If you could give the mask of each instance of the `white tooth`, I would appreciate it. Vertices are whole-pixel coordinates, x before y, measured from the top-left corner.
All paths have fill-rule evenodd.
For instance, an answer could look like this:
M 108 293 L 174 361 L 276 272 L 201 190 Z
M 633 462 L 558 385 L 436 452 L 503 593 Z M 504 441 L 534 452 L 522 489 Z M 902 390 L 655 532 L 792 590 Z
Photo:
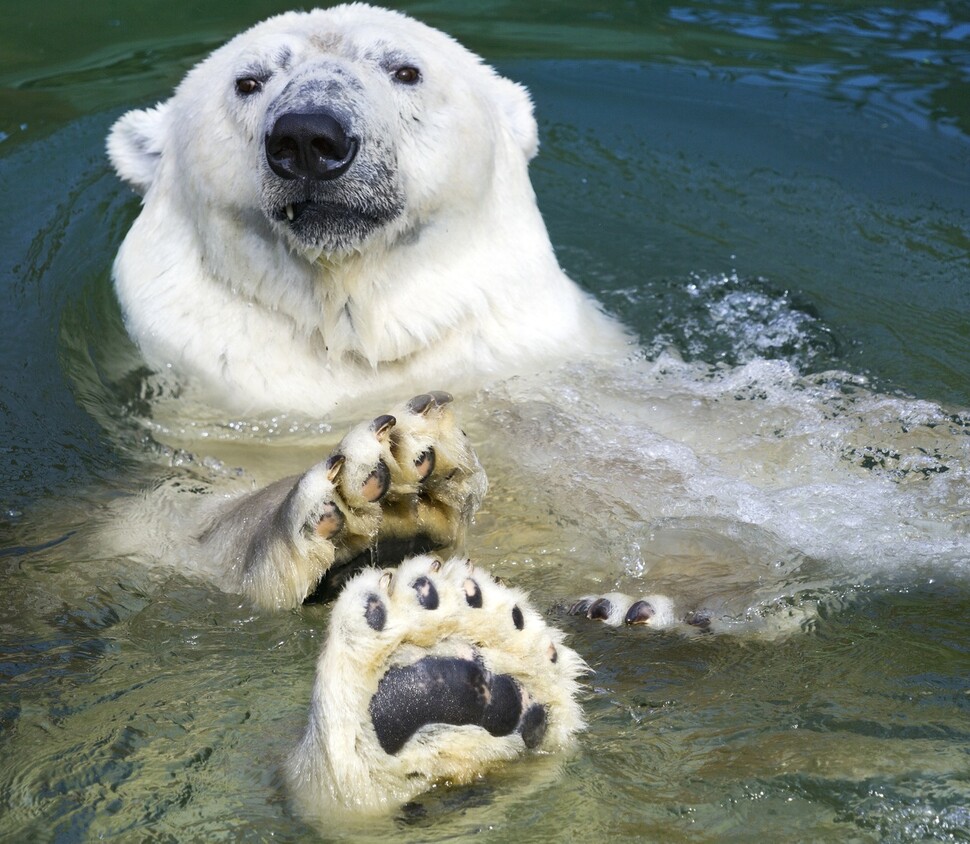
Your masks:
M 287 217 L 289 221 L 294 221 L 294 210 L 292 205 L 288 204 L 285 208 L 285 212 Z

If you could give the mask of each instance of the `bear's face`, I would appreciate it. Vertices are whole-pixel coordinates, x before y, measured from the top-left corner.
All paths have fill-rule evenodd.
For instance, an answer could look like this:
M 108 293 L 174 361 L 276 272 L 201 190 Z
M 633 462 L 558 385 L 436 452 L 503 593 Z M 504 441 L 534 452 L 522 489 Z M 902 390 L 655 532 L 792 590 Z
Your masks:
M 118 173 L 149 198 L 159 189 L 204 231 L 206 217 L 214 213 L 243 223 L 262 236 L 282 237 L 293 251 L 309 258 L 358 250 L 366 240 L 382 236 L 389 245 L 410 237 L 440 214 L 473 207 L 493 185 L 497 149 L 510 148 L 529 159 L 537 150 L 536 128 L 526 90 L 499 76 L 450 37 L 399 14 L 356 4 L 272 18 L 233 39 L 193 69 L 170 100 L 153 109 L 128 113 L 116 125 L 109 140 L 109 151 Z

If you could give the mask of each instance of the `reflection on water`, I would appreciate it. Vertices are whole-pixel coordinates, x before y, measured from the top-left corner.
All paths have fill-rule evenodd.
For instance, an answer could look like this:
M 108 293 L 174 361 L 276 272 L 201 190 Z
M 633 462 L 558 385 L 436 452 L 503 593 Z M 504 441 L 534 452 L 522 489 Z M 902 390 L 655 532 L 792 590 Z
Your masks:
M 904 8 L 900 4 L 851 8 L 787 3 L 733 3 L 670 7 L 669 16 L 678 23 L 689 24 L 691 29 L 733 36 L 725 45 L 718 42 L 716 65 L 730 66 L 736 61 L 742 72 L 785 87 L 810 87 L 875 113 L 886 112 L 926 128 L 931 125 L 968 134 L 970 128 L 964 108 L 952 106 L 968 90 L 966 41 L 970 38 L 970 19 L 958 4 L 941 4 L 934 8 Z
M 531 760 L 464 790 L 441 789 L 396 818 L 324 834 L 349 840 L 445 840 L 474 833 L 527 842 L 587 837 L 591 829 L 617 840 L 780 840 L 959 840 L 968 838 L 970 486 L 970 380 L 970 227 L 966 200 L 970 183 L 969 17 L 960 3 L 835 4 L 766 2 L 525 4 L 494 0 L 472 4 L 403 3 L 408 10 L 457 35 L 532 87 L 543 131 L 543 151 L 532 172 L 563 264 L 638 332 L 652 362 L 609 372 L 574 371 L 540 385 L 511 384 L 467 399 L 463 409 L 493 483 L 470 540 L 476 560 L 530 590 L 594 668 L 583 702 L 591 725 L 573 755 Z M 141 567 L 75 541 L 109 499 L 155 475 L 152 461 L 215 476 L 242 465 L 259 477 L 300 468 L 328 426 L 280 419 L 258 433 L 242 423 L 215 432 L 236 439 L 202 446 L 204 429 L 171 433 L 156 447 L 126 413 L 146 411 L 114 305 L 106 273 L 136 204 L 107 172 L 101 141 L 117 109 L 162 97 L 189 64 L 222 38 L 284 5 L 246 0 L 185 9 L 152 1 L 85 9 L 60 1 L 8 9 L 0 39 L 0 210 L 8 247 L 0 252 L 2 464 L 0 468 L 0 839 L 319 839 L 287 809 L 274 768 L 301 728 L 327 608 L 264 617 L 187 574 Z M 590 626 L 562 609 L 579 592 L 613 587 L 662 589 L 735 618 L 739 635 L 686 636 Z M 798 635 L 767 636 L 794 619 Z

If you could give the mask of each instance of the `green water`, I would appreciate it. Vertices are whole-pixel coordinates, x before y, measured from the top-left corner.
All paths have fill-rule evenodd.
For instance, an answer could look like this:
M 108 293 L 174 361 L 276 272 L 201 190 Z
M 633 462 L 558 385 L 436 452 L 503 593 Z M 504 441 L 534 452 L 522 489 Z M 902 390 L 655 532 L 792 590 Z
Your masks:
M 438 840 L 475 833 L 496 841 L 557 841 L 594 835 L 616 840 L 780 840 L 897 841 L 970 839 L 970 482 L 970 427 L 960 409 L 970 406 L 970 11 L 964 3 L 597 3 L 402 3 L 399 7 L 451 33 L 533 91 L 543 145 L 531 173 L 564 267 L 636 331 L 649 355 L 674 345 L 685 358 L 733 367 L 780 359 L 809 374 L 837 368 L 861 375 L 911 410 L 924 400 L 947 406 L 945 456 L 914 481 L 930 515 L 897 514 L 917 536 L 870 582 L 860 577 L 804 634 L 774 641 L 728 636 L 684 637 L 588 627 L 556 609 L 574 584 L 549 562 L 568 556 L 568 525 L 502 519 L 530 494 L 515 485 L 510 442 L 482 444 L 498 473 L 475 540 L 485 561 L 529 587 L 595 669 L 584 699 L 590 727 L 573 756 L 531 761 L 469 788 L 425 800 L 423 813 L 359 828 L 317 831 L 290 815 L 273 767 L 301 727 L 326 608 L 263 617 L 190 577 L 115 560 L 68 554 L 56 542 L 75 525 L 78 500 L 94 506 L 141 483 L 147 446 L 127 436 L 120 407 L 131 388 L 112 383 L 110 363 L 125 350 L 108 279 L 111 259 L 138 206 L 110 172 L 102 151 L 105 132 L 122 110 L 161 99 L 196 60 L 244 26 L 285 7 L 268 3 L 50 2 L 7 5 L 0 34 L 0 321 L 0 839 L 18 841 L 269 839 Z M 852 525 L 862 546 L 882 547 L 887 508 L 864 507 L 884 494 L 889 448 L 874 440 Z M 919 538 L 938 499 L 937 518 L 956 538 L 943 545 Z M 794 391 L 783 410 L 795 431 L 808 419 Z

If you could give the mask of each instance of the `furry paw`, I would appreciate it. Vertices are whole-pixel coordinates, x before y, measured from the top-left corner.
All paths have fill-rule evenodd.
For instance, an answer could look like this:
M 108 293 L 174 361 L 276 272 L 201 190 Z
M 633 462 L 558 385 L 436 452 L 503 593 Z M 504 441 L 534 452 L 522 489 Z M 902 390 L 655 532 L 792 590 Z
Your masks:
M 610 626 L 633 625 L 647 625 L 656 629 L 670 628 L 680 624 L 681 620 L 676 617 L 673 603 L 668 597 L 661 595 L 651 595 L 640 598 L 635 598 L 616 591 L 602 596 L 585 596 L 574 603 L 569 609 L 570 615 L 580 615 L 592 620 L 600 621 Z M 685 619 L 685 623 L 693 623 Z
M 205 518 L 197 535 L 198 553 L 214 570 L 227 590 L 242 592 L 260 607 L 293 608 L 309 598 L 328 600 L 335 596 L 343 581 L 364 564 L 395 564 L 407 555 L 461 547 L 466 526 L 479 506 L 487 488 L 486 478 L 472 447 L 453 417 L 450 394 L 437 392 L 419 395 L 391 413 L 352 428 L 326 459 L 298 477 L 289 477 L 254 492 L 220 502 Z
M 575 697 L 584 662 L 528 603 L 525 593 L 498 583 L 485 572 L 458 558 L 442 563 L 425 555 L 405 561 L 397 571 L 366 569 L 348 582 L 333 608 L 327 641 L 319 658 L 307 730 L 288 765 L 289 779 L 295 797 L 309 813 L 331 812 L 337 807 L 360 812 L 393 809 L 440 782 L 468 783 L 495 766 L 533 750 L 553 750 L 566 746 L 584 722 Z
M 335 569 L 345 566 L 350 573 L 364 564 L 389 565 L 415 554 L 460 547 L 463 542 L 465 529 L 480 505 L 487 488 L 486 476 L 468 439 L 458 425 L 451 408 L 452 396 L 441 391 L 419 395 L 367 426 L 359 426 L 347 434 L 332 454 L 346 462 L 337 477 L 338 491 L 349 512 L 356 517 L 345 532 L 335 537 L 336 546 Z M 327 586 L 331 598 L 345 573 L 334 571 Z

